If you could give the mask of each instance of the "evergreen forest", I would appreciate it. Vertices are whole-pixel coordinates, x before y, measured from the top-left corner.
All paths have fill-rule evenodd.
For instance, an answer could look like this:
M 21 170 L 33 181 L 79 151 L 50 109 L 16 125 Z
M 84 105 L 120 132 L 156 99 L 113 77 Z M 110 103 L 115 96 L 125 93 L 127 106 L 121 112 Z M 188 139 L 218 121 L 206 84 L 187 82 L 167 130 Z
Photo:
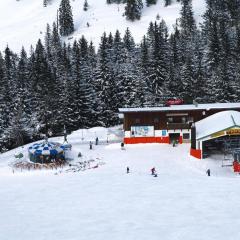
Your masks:
M 41 138 L 46 134 L 51 132 L 55 136 L 63 134 L 64 124 L 69 132 L 81 128 L 89 128 L 95 126 L 102 126 L 109 127 L 120 123 L 118 115 L 118 107 L 137 107 L 160 106 L 169 98 L 175 97 L 184 99 L 185 104 L 195 101 L 199 103 L 224 102 L 240 102 L 240 0 L 206 0 L 207 6 L 201 25 L 196 25 L 191 0 L 181 0 L 181 14 L 174 27 L 173 31 L 169 31 L 163 18 L 150 23 L 140 44 L 136 44 L 128 28 L 122 36 L 119 31 L 108 33 L 104 32 L 99 46 L 94 46 L 92 42 L 88 42 L 84 36 L 70 44 L 65 43 L 60 36 L 69 35 L 74 29 L 71 13 L 62 15 L 60 10 L 59 23 L 47 24 L 44 40 L 40 40 L 27 52 L 23 47 L 20 54 L 14 53 L 8 45 L 0 54 L 0 151 L 10 149 Z M 132 11 L 126 17 L 132 21 L 140 18 L 142 3 L 137 6 L 137 11 Z M 140 2 L 142 1 L 126 1 L 126 13 L 129 2 Z M 148 1 L 149 6 L 157 1 Z M 108 0 L 108 4 L 119 2 Z M 170 0 L 165 5 L 172 4 Z M 66 2 L 64 6 L 71 7 Z

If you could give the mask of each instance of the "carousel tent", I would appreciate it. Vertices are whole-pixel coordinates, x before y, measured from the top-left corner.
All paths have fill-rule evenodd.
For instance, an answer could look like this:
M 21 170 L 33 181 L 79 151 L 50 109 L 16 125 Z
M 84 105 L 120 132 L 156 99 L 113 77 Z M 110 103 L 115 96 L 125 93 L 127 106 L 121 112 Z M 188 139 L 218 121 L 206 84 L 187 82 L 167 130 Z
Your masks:
M 59 144 L 60 143 L 46 142 L 47 141 L 40 143 L 36 143 L 34 144 L 28 149 L 29 153 L 30 160 L 34 162 L 39 162 L 41 163 L 50 162 L 53 160 L 61 159 L 63 160 L 65 159 L 64 150 L 65 150 L 64 146 Z

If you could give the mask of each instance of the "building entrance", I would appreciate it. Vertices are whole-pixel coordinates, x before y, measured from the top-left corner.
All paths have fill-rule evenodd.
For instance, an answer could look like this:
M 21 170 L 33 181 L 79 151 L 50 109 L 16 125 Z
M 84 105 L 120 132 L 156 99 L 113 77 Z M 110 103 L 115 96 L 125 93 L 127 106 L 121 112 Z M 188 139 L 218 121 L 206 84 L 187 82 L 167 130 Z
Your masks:
M 174 141 L 179 143 L 180 137 L 180 133 L 169 133 L 169 137 L 170 143 L 171 145 Z

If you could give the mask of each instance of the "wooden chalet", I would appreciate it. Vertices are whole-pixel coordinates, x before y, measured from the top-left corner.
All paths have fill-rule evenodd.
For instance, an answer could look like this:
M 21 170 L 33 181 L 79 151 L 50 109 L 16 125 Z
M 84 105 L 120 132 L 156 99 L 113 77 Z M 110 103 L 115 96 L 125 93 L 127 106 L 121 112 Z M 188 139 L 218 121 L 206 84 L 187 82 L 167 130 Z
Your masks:
M 135 108 L 120 108 L 119 111 L 123 116 L 124 122 L 124 143 L 128 144 L 143 143 L 171 143 L 174 141 L 178 141 L 178 143 L 191 142 L 191 128 L 192 124 L 212 115 L 222 111 L 233 110 L 240 112 L 240 103 L 212 103 L 210 104 L 200 104 L 178 105 L 174 105 L 167 107 L 157 107 Z

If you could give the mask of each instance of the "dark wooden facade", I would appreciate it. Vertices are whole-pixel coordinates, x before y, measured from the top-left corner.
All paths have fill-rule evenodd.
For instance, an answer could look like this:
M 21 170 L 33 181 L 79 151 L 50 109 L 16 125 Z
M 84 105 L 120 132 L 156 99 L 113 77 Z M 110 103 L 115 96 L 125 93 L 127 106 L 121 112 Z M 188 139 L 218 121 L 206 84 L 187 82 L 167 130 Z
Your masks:
M 220 108 L 222 109 L 212 109 L 206 110 L 202 109 L 180 110 L 182 111 L 170 110 L 159 111 L 153 112 L 149 111 L 143 112 L 145 111 L 137 112 L 124 112 L 124 131 L 130 131 L 132 126 L 154 126 L 154 130 L 160 130 L 164 129 L 168 130 L 183 129 L 190 129 L 193 122 L 196 122 L 216 113 L 227 110 L 231 110 L 240 111 L 240 108 L 230 109 L 226 109 Z

